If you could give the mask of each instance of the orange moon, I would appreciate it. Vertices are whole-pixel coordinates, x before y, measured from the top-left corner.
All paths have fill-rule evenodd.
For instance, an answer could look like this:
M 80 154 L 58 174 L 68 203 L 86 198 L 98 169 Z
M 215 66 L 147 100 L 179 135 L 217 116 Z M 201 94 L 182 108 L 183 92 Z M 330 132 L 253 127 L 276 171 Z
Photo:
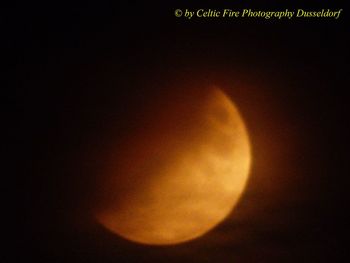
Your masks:
M 109 168 L 109 173 L 102 189 L 107 197 L 95 215 L 98 222 L 108 230 L 130 241 L 151 245 L 172 245 L 198 238 L 212 229 L 221 222 L 230 214 L 237 203 L 245 188 L 248 178 L 251 159 L 251 150 L 247 130 L 237 108 L 230 98 L 219 88 L 214 87 L 198 93 L 198 96 L 184 95 L 179 101 L 174 100 L 164 103 L 162 108 L 152 113 L 150 118 L 144 122 L 138 132 L 120 148 Z

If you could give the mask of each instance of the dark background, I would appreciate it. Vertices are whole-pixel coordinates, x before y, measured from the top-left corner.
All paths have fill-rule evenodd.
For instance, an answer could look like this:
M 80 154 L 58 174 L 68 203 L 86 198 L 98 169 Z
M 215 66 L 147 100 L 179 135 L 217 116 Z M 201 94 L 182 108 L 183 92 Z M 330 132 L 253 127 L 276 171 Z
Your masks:
M 173 15 L 175 8 L 258 8 L 266 10 L 296 9 L 307 6 L 301 3 L 249 2 L 238 4 L 234 1 L 195 4 L 192 0 L 173 4 L 121 4 L 117 7 L 84 3 L 76 6 L 34 5 L 29 4 L 3 9 L 3 43 L 9 59 L 6 74 L 10 89 L 9 140 L 5 143 L 8 154 L 16 160 L 13 169 L 18 186 L 11 193 L 19 198 L 20 224 L 11 234 L 15 238 L 16 252 L 4 260 L 17 262 L 21 260 L 37 262 L 337 262 L 346 255 L 342 236 L 346 228 L 345 212 L 348 207 L 346 192 L 348 170 L 345 160 L 348 154 L 346 125 L 348 121 L 348 98 L 346 94 L 349 56 L 346 24 L 348 16 L 344 5 L 334 2 L 326 4 L 318 0 L 308 4 L 309 8 L 344 8 L 339 20 L 323 18 L 282 20 L 272 19 L 193 19 L 177 18 Z M 202 238 L 181 245 L 166 247 L 143 246 L 126 241 L 108 232 L 93 221 L 92 216 L 97 182 L 111 143 L 125 138 L 142 117 L 144 106 L 149 104 L 162 92 L 192 85 L 220 85 L 237 104 L 249 130 L 253 152 L 253 162 L 250 180 L 239 205 L 228 219 Z

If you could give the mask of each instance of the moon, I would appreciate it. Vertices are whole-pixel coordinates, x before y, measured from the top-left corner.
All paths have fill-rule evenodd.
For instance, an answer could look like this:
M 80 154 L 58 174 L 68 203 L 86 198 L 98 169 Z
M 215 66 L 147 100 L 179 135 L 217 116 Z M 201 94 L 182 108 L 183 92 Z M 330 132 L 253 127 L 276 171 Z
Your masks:
M 139 124 L 139 128 L 126 140 L 119 144 L 111 158 L 101 190 L 104 197 L 95 216 L 99 224 L 111 232 L 130 241 L 150 245 L 172 245 L 195 239 L 205 234 L 227 218 L 231 213 L 245 189 L 249 174 L 251 159 L 251 149 L 248 134 L 243 120 L 237 108 L 230 98 L 220 88 L 213 87 L 199 91 L 172 97 L 145 113 L 146 117 Z

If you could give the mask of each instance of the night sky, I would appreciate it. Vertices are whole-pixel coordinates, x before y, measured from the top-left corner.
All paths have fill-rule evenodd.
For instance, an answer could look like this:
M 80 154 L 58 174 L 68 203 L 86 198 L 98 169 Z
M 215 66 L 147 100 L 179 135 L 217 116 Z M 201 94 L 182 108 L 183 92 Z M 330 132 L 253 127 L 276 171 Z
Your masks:
M 345 10 L 338 20 L 325 18 L 281 20 L 249 19 L 187 19 L 174 17 L 174 9 L 199 8 L 252 8 L 270 10 L 306 7 L 305 4 L 262 1 L 258 4 L 247 0 L 239 5 L 234 1 L 210 2 L 179 1 L 174 4 L 121 4 L 117 7 L 84 3 L 76 6 L 34 5 L 29 4 L 4 10 L 6 52 L 10 58 L 6 74 L 9 85 L 11 110 L 8 116 L 9 154 L 15 161 L 13 172 L 18 185 L 11 196 L 20 189 L 20 226 L 12 232 L 16 240 L 17 251 L 8 258 L 9 262 L 170 262 L 336 262 L 346 253 L 342 238 L 346 225 L 348 165 L 345 161 L 348 155 L 347 143 L 348 103 L 349 98 L 346 94 L 349 70 L 348 15 L 344 5 L 317 1 L 308 5 L 311 9 L 329 8 Z M 249 131 L 253 154 L 253 162 L 247 187 L 237 207 L 225 221 L 200 239 L 174 246 L 158 247 L 135 244 L 114 235 L 95 222 L 92 216 L 96 202 L 99 183 L 109 151 L 135 129 L 154 102 L 162 99 L 164 94 L 175 92 L 186 93 L 186 89 L 211 85 L 221 86 L 237 105 Z

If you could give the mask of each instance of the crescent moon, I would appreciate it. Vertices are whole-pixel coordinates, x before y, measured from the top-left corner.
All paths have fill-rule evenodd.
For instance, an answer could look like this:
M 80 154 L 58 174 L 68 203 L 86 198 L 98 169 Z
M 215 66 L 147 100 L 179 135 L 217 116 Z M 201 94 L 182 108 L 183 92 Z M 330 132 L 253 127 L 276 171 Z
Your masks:
M 128 142 L 128 146 L 122 149 L 121 154 L 117 154 L 106 181 L 103 190 L 108 197 L 95 216 L 98 222 L 108 230 L 130 241 L 152 245 L 169 245 L 181 243 L 200 237 L 212 229 L 226 218 L 233 210 L 244 190 L 248 179 L 251 160 L 251 150 L 247 130 L 237 108 L 230 98 L 220 88 L 212 88 L 204 95 L 197 99 L 191 98 L 192 102 L 181 105 L 170 105 L 168 109 L 161 110 L 158 117 Z

